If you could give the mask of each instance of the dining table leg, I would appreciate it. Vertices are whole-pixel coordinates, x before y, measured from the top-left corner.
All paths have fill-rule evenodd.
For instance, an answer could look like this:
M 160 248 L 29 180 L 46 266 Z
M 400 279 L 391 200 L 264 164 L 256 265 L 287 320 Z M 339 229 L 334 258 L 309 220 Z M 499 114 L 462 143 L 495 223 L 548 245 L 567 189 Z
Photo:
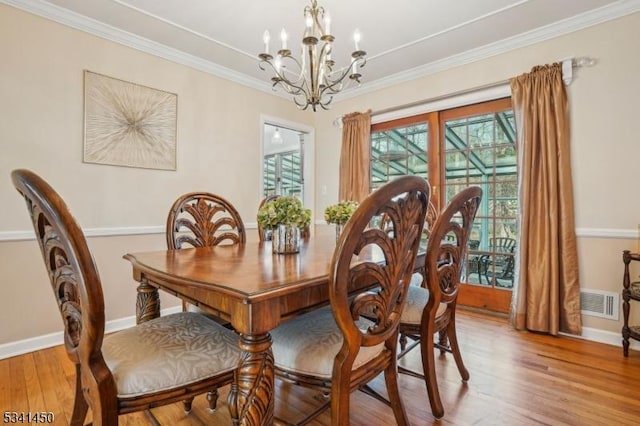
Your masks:
M 272 343 L 270 335 L 266 334 L 248 335 L 242 334 L 240 338 L 240 347 L 242 351 L 238 368 L 235 374 L 235 378 L 228 395 L 228 403 L 231 416 L 234 425 L 253 426 L 272 425 L 274 409 L 274 361 L 271 347 Z
M 136 315 L 136 323 L 139 324 L 158 317 L 160 316 L 160 300 L 158 290 L 157 288 L 149 284 L 147 280 L 143 279 L 137 288 Z

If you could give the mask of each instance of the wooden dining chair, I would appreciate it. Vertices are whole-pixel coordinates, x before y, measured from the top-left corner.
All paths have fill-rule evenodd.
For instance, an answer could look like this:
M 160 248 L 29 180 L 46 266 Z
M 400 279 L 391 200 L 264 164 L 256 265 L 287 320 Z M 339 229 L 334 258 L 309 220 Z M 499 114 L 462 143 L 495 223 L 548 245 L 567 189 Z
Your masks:
M 258 234 L 260 242 L 267 241 L 271 240 L 272 230 L 263 229 L 258 221 Z M 263 198 L 259 204 L 258 209 L 259 210 L 267 203 L 281 197 L 281 195 L 270 195 Z M 308 239 L 310 236 L 310 226 L 307 226 L 300 230 L 300 237 L 303 239 Z
M 238 212 L 232 204 L 220 196 L 206 192 L 191 192 L 181 196 L 171 205 L 166 224 L 166 233 L 167 245 L 169 249 L 179 249 L 187 247 L 198 247 L 215 246 L 221 244 L 244 244 L 246 240 L 246 232 L 244 224 Z
M 344 228 L 336 245 L 329 271 L 329 291 L 330 305 L 283 323 L 271 332 L 276 373 L 281 379 L 298 384 L 316 387 L 330 391 L 331 425 L 349 425 L 349 398 L 351 392 L 364 386 L 383 371 L 392 409 L 398 424 L 405 425 L 408 421 L 398 389 L 396 355 L 399 322 L 414 266 L 427 211 L 430 189 L 427 180 L 414 176 L 405 176 L 396 179 L 380 188 L 363 200 Z M 379 253 L 379 257 L 372 261 L 366 257 L 371 253 Z M 371 220 L 388 216 L 387 226 L 380 220 Z M 366 312 L 373 313 L 372 320 L 365 318 Z M 371 291 L 377 282 L 379 287 Z
M 89 408 L 95 425 L 116 425 L 121 414 L 145 410 L 157 422 L 149 410 L 157 406 L 184 401 L 186 410 L 191 411 L 190 402 L 195 395 L 207 392 L 216 392 L 218 387 L 231 383 L 240 357 L 237 335 L 203 316 L 192 313 L 178 313 L 158 318 L 112 334 L 105 335 L 105 308 L 101 281 L 95 264 L 82 231 L 62 199 L 49 184 L 31 171 L 21 169 L 12 171 L 13 184 L 25 199 L 64 326 L 64 346 L 76 369 L 74 405 L 70 425 L 83 425 Z M 215 409 L 215 401 L 211 401 L 210 409 Z
M 434 224 L 438 216 L 438 211 L 434 204 L 430 200 L 428 207 L 426 218 L 421 241 L 421 246 L 425 247 Z M 413 273 L 410 285 L 415 286 L 421 286 L 424 279 L 423 272 L 415 272 Z M 400 341 L 401 345 L 407 341 L 401 332 L 400 337 Z M 404 349 L 404 346 L 401 346 L 401 349 Z
M 478 187 L 470 187 L 461 191 L 452 198 L 446 208 L 437 218 L 431 230 L 427 244 L 423 274 L 425 278 L 421 286 L 409 286 L 407 303 L 402 313 L 399 328 L 401 334 L 413 340 L 412 344 L 400 349 L 399 360 L 419 344 L 421 348 L 423 372 L 416 372 L 400 366 L 398 371 L 425 379 L 432 412 L 435 418 L 440 419 L 444 414 L 443 406 L 440 398 L 435 371 L 434 356 L 434 347 L 452 353 L 462 379 L 466 382 L 469 378 L 469 373 L 463 362 L 457 338 L 455 316 L 458 291 L 467 251 L 470 232 L 482 195 L 482 190 Z M 434 333 L 439 335 L 438 344 L 434 343 Z
M 169 250 L 193 247 L 201 247 L 214 246 L 222 244 L 246 244 L 246 232 L 244 224 L 235 207 L 227 200 L 217 195 L 206 192 L 191 192 L 179 196 L 170 208 L 166 223 L 166 236 L 167 246 Z M 200 308 L 183 300 L 183 311 L 188 311 L 204 313 Z M 222 319 L 213 312 L 206 312 L 211 318 L 222 324 L 228 325 L 228 321 Z

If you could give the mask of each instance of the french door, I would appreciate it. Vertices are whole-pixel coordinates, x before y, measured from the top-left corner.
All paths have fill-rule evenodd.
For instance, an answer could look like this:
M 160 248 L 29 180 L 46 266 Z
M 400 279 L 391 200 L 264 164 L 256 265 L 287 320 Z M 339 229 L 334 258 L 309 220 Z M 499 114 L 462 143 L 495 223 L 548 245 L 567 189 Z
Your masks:
M 275 195 L 279 195 L 296 196 L 302 199 L 304 182 L 303 178 L 302 159 L 302 154 L 301 150 L 294 150 L 290 151 L 266 155 L 264 157 L 263 164 L 264 196 Z
M 514 278 L 517 205 L 517 172 L 515 126 L 510 98 L 374 124 L 371 129 L 371 186 L 372 190 L 400 175 L 418 175 L 428 179 L 432 187 L 432 201 L 438 210 L 442 209 L 457 192 L 468 186 L 480 186 L 483 190 L 483 199 L 472 229 L 462 286 L 458 300 L 458 304 L 506 313 L 509 309 Z

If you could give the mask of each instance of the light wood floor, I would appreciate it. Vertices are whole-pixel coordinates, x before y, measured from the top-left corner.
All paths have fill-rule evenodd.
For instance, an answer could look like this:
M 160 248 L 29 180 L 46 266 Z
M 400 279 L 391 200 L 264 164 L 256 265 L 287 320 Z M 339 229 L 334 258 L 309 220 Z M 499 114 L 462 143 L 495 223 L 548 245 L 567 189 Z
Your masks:
M 632 350 L 629 358 L 622 357 L 622 348 L 563 337 L 559 338 L 513 331 L 504 319 L 459 310 L 458 325 L 463 357 L 472 377 L 466 385 L 462 383 L 451 355 L 436 357 L 439 384 L 446 415 L 437 423 L 431 415 L 424 383 L 418 379 L 401 375 L 399 384 L 412 425 L 448 424 L 453 425 L 640 425 L 640 353 Z M 62 347 L 56 347 L 0 361 L 0 408 L 4 411 L 52 411 L 55 415 L 55 424 L 67 425 L 72 406 L 74 370 Z M 196 397 L 192 413 L 185 415 L 179 404 L 152 409 L 162 425 L 230 425 L 226 402 L 227 389 L 223 389 L 216 413 L 209 413 L 204 396 Z M 276 416 L 292 420 L 298 419 L 318 404 L 319 393 L 277 382 Z M 364 426 L 396 424 L 391 411 L 383 404 L 357 391 L 351 398 L 351 424 Z M 150 425 L 143 412 L 120 416 L 120 425 Z M 420 369 L 418 351 L 414 351 L 404 364 Z M 327 410 L 311 425 L 325 425 L 331 423 Z M 373 388 L 384 391 L 384 380 L 380 377 L 373 382 Z

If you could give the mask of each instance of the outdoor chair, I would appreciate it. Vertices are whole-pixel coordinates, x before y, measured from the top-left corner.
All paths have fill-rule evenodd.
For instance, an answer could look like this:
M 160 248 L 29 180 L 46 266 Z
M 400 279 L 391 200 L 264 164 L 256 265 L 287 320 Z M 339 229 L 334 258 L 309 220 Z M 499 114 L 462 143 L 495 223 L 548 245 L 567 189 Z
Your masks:
M 516 240 L 508 237 L 497 237 L 489 239 L 489 251 L 495 254 L 484 254 L 479 257 L 478 262 L 478 272 L 479 282 L 482 283 L 481 276 L 484 276 L 487 284 L 493 283 L 498 286 L 507 287 L 512 287 L 514 276 L 515 255 Z M 501 280 L 510 282 L 510 285 L 501 283 Z

